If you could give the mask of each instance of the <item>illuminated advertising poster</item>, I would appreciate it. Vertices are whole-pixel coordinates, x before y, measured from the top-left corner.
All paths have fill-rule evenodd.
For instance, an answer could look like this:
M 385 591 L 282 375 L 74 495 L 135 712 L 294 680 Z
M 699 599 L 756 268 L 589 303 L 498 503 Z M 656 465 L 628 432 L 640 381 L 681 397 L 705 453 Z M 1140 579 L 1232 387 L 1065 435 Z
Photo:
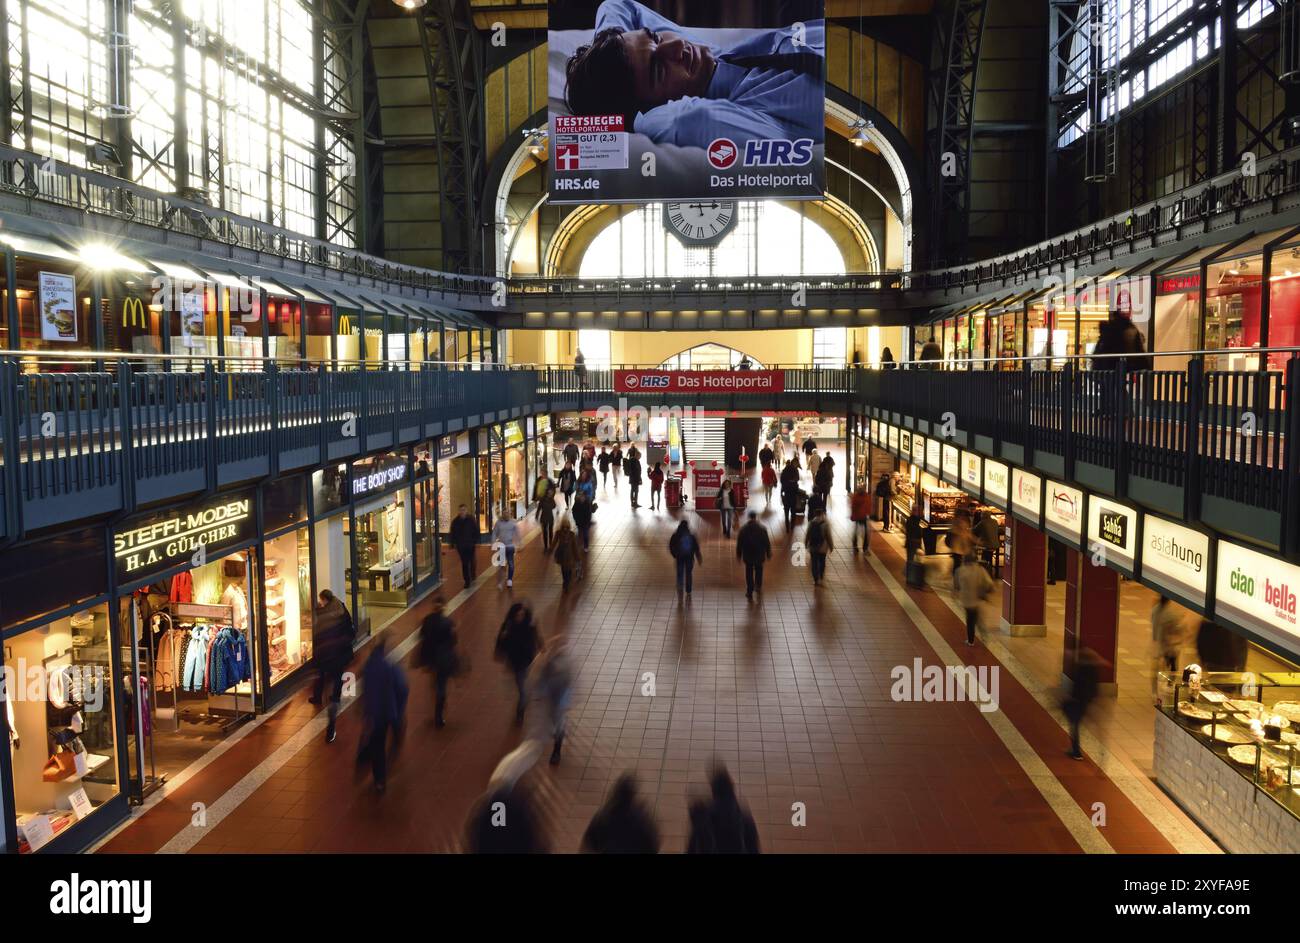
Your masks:
M 1200 607 L 1205 607 L 1208 590 L 1210 547 L 1209 537 L 1202 533 L 1147 513 L 1143 518 L 1142 545 L 1142 578 Z
M 900 457 L 907 461 L 911 461 L 912 445 L 912 434 L 909 430 L 901 429 L 899 439 L 899 449 Z
M 942 478 L 951 484 L 959 485 L 961 481 L 961 468 L 960 451 L 956 446 L 944 443 L 942 447 Z
M 1220 540 L 1216 547 L 1215 615 L 1217 619 L 1243 626 L 1285 647 L 1292 652 L 1300 651 L 1300 630 L 1297 623 L 1297 595 L 1300 591 L 1300 568 L 1259 552 Z
M 1138 514 L 1135 509 L 1093 494 L 1088 501 L 1088 517 L 1089 553 L 1095 556 L 1100 554 L 1105 564 L 1133 575 L 1136 557 Z
M 880 434 L 880 421 L 872 418 L 870 429 L 870 442 L 874 445 L 883 445 Z
M 1037 527 L 1042 525 L 1043 478 L 1016 467 L 1012 472 L 1011 489 L 1011 508 L 1015 516 Z
M 899 428 L 890 424 L 887 430 L 887 449 L 897 455 L 899 451 Z
M 1009 470 L 1005 464 L 988 459 L 984 460 L 984 496 L 985 500 L 999 507 L 1005 508 L 1008 506 Z
M 961 478 L 960 485 L 962 489 L 976 496 L 980 496 L 982 483 L 982 459 L 978 454 L 967 451 L 961 451 Z
M 551 0 L 548 6 L 548 105 L 552 203 L 611 203 L 680 202 L 666 211 L 683 238 L 706 240 L 723 235 L 736 214 L 728 202 L 738 199 L 820 199 L 824 191 L 825 53 L 824 3 L 820 0 L 752 0 L 744 5 L 683 4 L 666 0 Z M 717 214 L 719 201 L 727 212 L 725 221 Z
M 942 444 L 940 440 L 931 438 L 926 441 L 926 461 L 925 463 L 927 470 L 936 475 L 940 474 L 942 469 Z
M 1052 480 L 1047 480 L 1045 487 L 1044 524 L 1049 532 L 1076 548 L 1082 543 L 1083 523 L 1083 492 Z
M 918 467 L 924 467 L 927 440 L 923 436 L 914 433 L 912 438 L 911 463 Z

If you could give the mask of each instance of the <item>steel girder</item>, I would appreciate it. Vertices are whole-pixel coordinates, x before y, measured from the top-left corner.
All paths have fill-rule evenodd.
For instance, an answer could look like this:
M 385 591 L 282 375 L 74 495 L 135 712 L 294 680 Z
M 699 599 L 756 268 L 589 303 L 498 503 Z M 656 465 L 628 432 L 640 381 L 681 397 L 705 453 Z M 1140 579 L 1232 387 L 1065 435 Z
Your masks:
M 443 266 L 449 272 L 482 272 L 485 236 L 480 196 L 486 176 L 484 110 L 482 91 L 486 84 L 482 64 L 481 41 L 473 21 L 469 0 L 434 0 L 425 13 L 420 37 L 430 87 L 439 179 Z
M 930 108 L 928 165 L 931 179 L 930 256 L 932 264 L 943 265 L 966 261 L 969 248 L 970 164 L 973 147 L 975 92 L 986 0 L 952 0 L 936 8 L 932 66 L 929 83 Z

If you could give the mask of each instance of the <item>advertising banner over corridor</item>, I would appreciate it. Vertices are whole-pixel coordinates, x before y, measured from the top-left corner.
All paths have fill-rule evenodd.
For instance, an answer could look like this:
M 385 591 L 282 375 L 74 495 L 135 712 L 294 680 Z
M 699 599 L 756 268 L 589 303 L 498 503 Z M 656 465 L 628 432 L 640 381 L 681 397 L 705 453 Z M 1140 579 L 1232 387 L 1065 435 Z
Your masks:
M 784 370 L 753 370 L 747 371 L 615 370 L 614 375 L 614 393 L 686 393 L 709 394 L 753 393 L 784 393 Z
M 735 10 L 716 3 L 686 5 L 665 0 L 549 0 L 548 79 L 552 203 L 632 203 L 766 198 L 817 199 L 824 195 L 825 35 L 823 0 L 754 0 Z

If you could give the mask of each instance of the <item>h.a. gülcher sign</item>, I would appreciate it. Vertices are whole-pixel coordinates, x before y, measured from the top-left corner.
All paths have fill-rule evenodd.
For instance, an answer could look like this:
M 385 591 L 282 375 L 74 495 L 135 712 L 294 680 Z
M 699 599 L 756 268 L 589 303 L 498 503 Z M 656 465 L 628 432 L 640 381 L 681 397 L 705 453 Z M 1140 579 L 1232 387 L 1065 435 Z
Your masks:
M 155 515 L 114 533 L 114 559 L 119 583 L 132 582 L 190 560 L 201 547 L 209 558 L 218 551 L 251 538 L 256 532 L 251 496 L 239 495 Z
M 664 370 L 615 370 L 614 375 L 614 392 L 655 394 L 666 393 L 779 393 L 784 391 L 784 370 L 690 371 Z

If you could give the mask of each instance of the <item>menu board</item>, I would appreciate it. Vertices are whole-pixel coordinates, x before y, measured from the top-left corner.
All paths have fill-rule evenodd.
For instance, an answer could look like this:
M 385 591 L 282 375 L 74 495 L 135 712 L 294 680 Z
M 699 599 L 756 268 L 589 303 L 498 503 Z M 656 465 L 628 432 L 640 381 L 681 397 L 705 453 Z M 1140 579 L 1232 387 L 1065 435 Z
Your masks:
M 988 502 L 1005 509 L 1008 505 L 1009 475 L 1008 465 L 985 458 L 984 463 L 984 499 Z
M 1293 652 L 1300 652 L 1300 629 L 1297 624 L 1297 594 L 1300 590 L 1300 568 L 1276 558 L 1220 539 L 1216 544 L 1215 618 L 1247 628 Z
M 961 451 L 961 478 L 960 485 L 962 489 L 978 497 L 981 493 L 982 483 L 982 459 L 979 454 L 968 451 Z
M 1083 506 L 1084 496 L 1082 491 L 1049 479 L 1046 484 L 1044 511 L 1044 523 L 1047 530 L 1076 548 L 1082 544 L 1083 524 Z
M 912 464 L 923 468 L 925 463 L 926 447 L 926 441 L 925 437 L 914 433 L 912 438 L 911 461 Z
M 1207 600 L 1209 580 L 1210 538 L 1206 534 L 1147 513 L 1143 516 L 1142 533 L 1141 572 L 1143 579 L 1203 609 Z
M 908 430 L 904 429 L 900 429 L 899 444 L 899 454 L 902 459 L 910 462 L 912 450 L 912 433 Z
M 926 441 L 926 468 L 932 473 L 936 475 L 940 474 L 942 470 L 942 442 L 937 439 L 931 438 Z
M 1037 527 L 1042 526 L 1043 479 L 1039 476 L 1016 467 L 1012 472 L 1011 487 L 1011 509 L 1015 516 Z
M 1088 531 L 1089 539 L 1088 552 L 1094 556 L 1099 554 L 1103 557 L 1105 565 L 1118 569 L 1130 575 L 1134 573 L 1135 566 L 1138 526 L 1138 512 L 1133 508 L 1093 494 L 1088 500 Z
M 961 483 L 961 473 L 960 450 L 954 445 L 944 443 L 942 447 L 942 478 L 955 486 Z

